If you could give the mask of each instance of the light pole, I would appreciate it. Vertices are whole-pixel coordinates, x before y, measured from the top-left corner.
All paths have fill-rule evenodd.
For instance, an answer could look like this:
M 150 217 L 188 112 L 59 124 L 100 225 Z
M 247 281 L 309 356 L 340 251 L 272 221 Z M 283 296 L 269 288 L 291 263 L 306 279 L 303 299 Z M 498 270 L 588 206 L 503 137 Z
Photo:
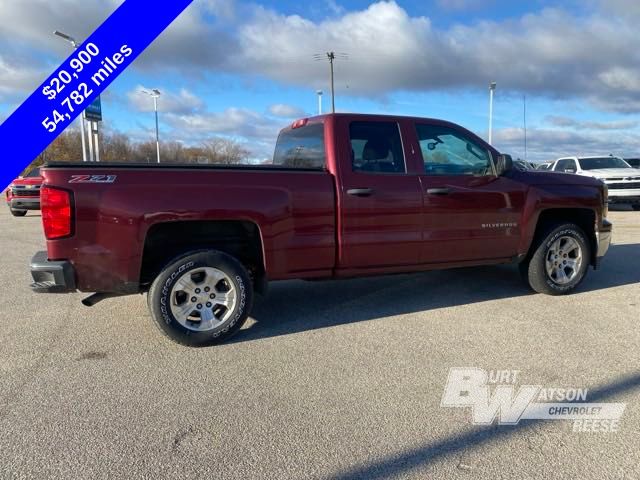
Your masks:
M 83 113 L 79 115 L 79 119 L 81 134 L 81 142 L 82 146 L 83 162 L 86 162 L 87 160 L 85 141 L 84 115 Z M 65 40 L 71 44 L 75 50 L 79 46 L 74 38 L 62 32 L 56 30 L 52 33 L 57 36 Z
M 321 90 L 317 90 L 316 92 L 318 99 L 318 114 L 321 115 L 322 113 L 322 99 L 323 91 Z
M 52 32 L 55 33 L 53 34 L 60 37 L 67 41 L 72 45 L 74 49 L 77 49 L 79 45 L 74 38 L 62 32 L 56 30 L 56 31 Z
M 493 106 L 494 92 L 497 86 L 496 82 L 491 82 L 489 86 L 489 92 L 490 96 L 489 103 L 489 125 L 488 140 L 490 145 L 492 145 L 492 135 L 493 113 Z
M 330 64 L 330 75 L 331 93 L 331 97 L 332 113 L 335 113 L 335 104 L 334 81 L 334 65 L 335 55 L 333 51 L 327 53 L 327 56 L 329 60 Z
M 344 59 L 348 59 L 348 54 L 344 53 L 336 53 L 332 51 L 330 52 L 326 52 L 326 54 L 314 54 L 313 57 L 316 61 L 327 59 L 329 60 L 330 68 L 330 82 L 331 104 L 331 112 L 335 114 L 335 99 L 334 76 L 334 61 L 338 58 Z
M 523 98 L 523 112 L 524 134 L 524 160 L 527 161 L 527 120 L 526 113 L 527 115 L 526 106 L 526 95 L 524 95 Z
M 143 89 L 142 92 L 152 97 L 154 101 L 155 123 L 156 136 L 157 158 L 157 163 L 160 163 L 160 156 L 159 137 L 158 114 L 157 103 L 157 99 L 160 97 L 161 93 L 158 89 L 153 89 L 149 90 Z

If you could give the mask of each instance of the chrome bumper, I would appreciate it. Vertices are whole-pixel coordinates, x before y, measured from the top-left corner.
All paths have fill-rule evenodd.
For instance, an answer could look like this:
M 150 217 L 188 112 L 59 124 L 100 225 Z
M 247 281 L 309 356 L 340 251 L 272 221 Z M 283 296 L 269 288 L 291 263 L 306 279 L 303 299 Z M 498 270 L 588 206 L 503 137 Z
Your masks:
M 607 252 L 611 243 L 612 237 L 612 223 L 605 219 L 603 219 L 602 226 L 595 231 L 596 235 L 597 249 L 594 268 L 595 267 L 596 269 L 600 266 L 601 260 Z
M 14 210 L 40 210 L 40 197 L 13 197 L 9 202 L 9 207 Z

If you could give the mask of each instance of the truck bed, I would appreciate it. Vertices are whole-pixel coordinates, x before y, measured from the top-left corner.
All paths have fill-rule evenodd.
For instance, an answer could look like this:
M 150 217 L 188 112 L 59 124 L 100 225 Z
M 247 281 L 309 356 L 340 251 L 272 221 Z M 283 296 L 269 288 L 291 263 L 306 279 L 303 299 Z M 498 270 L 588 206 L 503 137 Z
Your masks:
M 75 210 L 74 234 L 67 238 L 48 241 L 49 260 L 72 259 L 79 282 L 77 286 L 80 291 L 134 292 L 144 288 L 145 274 L 142 267 L 154 262 L 144 255 L 150 234 L 159 233 L 154 238 L 155 250 L 177 255 L 181 236 L 198 236 L 214 222 L 228 226 L 231 238 L 240 229 L 255 231 L 259 235 L 264 272 L 269 279 L 329 276 L 335 265 L 335 189 L 333 176 L 324 170 L 249 165 L 243 166 L 164 164 L 50 163 L 43 170 L 44 184 L 73 191 Z M 173 235 L 160 235 L 158 228 L 171 229 Z

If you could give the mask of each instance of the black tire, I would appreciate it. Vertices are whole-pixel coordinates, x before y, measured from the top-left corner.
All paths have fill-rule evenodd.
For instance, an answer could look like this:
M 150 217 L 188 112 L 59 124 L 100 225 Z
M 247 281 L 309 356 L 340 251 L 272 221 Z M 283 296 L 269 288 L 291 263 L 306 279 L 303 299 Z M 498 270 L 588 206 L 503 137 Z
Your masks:
M 185 346 L 198 347 L 214 345 L 224 342 L 236 333 L 242 327 L 251 311 L 254 293 L 249 274 L 242 264 L 234 258 L 222 252 L 211 250 L 191 252 L 173 261 L 163 269 L 153 283 L 148 293 L 148 305 L 153 319 L 162 332 L 172 340 Z M 193 276 L 189 279 L 197 278 L 203 268 L 209 267 L 220 271 L 227 277 L 222 281 L 234 292 L 235 304 L 224 312 L 225 321 L 211 330 L 199 331 L 185 327 L 185 323 L 193 328 L 199 327 L 201 322 L 182 319 L 182 324 L 173 312 L 171 306 L 176 304 L 176 297 L 183 294 L 175 284 L 191 272 Z M 193 311 L 199 314 L 194 307 Z M 198 306 L 203 304 L 196 302 Z
M 635 204 L 631 206 L 634 211 L 640 211 L 640 204 Z
M 11 214 L 15 217 L 24 217 L 27 213 L 27 211 L 25 210 L 20 210 L 10 209 Z
M 568 223 L 564 224 L 556 224 L 548 228 L 537 240 L 532 246 L 531 254 L 520 265 L 520 272 L 535 292 L 551 295 L 562 295 L 568 293 L 577 287 L 586 276 L 591 258 L 591 246 L 583 230 L 575 224 Z M 567 267 L 568 271 L 575 276 L 565 283 L 557 281 L 548 274 L 546 268 L 548 255 L 552 255 L 551 248 L 558 240 L 567 237 L 576 241 L 581 253 L 581 264 L 575 271 Z M 569 255 L 575 254 L 575 248 Z M 550 262 L 554 262 L 555 258 L 550 258 Z M 560 269 L 566 272 L 560 263 Z M 572 260 L 571 256 L 567 260 Z

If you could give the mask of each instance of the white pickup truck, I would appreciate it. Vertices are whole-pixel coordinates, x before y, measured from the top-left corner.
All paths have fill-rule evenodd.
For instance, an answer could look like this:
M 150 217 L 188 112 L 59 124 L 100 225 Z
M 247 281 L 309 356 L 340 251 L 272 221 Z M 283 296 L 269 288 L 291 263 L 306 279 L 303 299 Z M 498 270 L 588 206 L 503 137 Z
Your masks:
M 640 211 L 640 169 L 633 168 L 622 158 L 612 156 L 598 157 L 564 157 L 555 161 L 551 169 L 552 171 L 589 176 L 600 180 L 607 185 L 609 193 L 609 203 L 628 204 L 635 210 Z

